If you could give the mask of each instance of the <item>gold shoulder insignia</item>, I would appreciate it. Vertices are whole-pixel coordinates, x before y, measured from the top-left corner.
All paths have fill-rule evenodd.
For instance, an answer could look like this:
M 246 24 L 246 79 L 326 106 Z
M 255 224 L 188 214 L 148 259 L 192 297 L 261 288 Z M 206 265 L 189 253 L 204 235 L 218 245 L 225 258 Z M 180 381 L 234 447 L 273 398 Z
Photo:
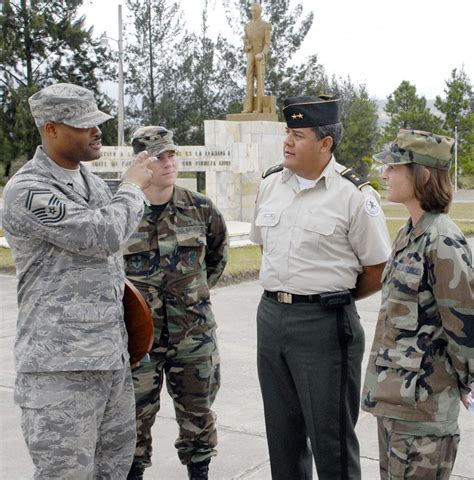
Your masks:
M 370 182 L 365 178 L 361 176 L 351 168 L 346 168 L 346 169 L 340 172 L 339 171 L 340 175 L 350 181 L 360 190 L 365 186 L 370 185 Z
M 264 179 L 270 175 L 274 173 L 276 173 L 283 170 L 283 163 L 280 164 L 276 165 L 275 165 L 269 168 L 263 172 L 262 177 Z

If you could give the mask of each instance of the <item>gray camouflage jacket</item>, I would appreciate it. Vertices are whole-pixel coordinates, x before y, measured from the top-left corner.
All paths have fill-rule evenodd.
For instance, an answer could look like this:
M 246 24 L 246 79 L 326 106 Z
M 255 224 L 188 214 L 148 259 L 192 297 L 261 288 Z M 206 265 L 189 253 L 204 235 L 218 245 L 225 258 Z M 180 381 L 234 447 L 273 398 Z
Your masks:
M 433 422 L 458 419 L 461 394 L 473 387 L 474 377 L 474 283 L 471 251 L 463 234 L 447 215 L 426 213 L 416 227 L 412 228 L 411 221 L 399 232 L 383 274 L 382 303 L 368 365 L 363 394 L 362 408 L 376 415 L 411 421 Z
M 146 206 L 144 216 L 137 230 L 128 241 L 124 249 L 126 275 L 142 293 L 151 309 L 155 327 L 155 341 L 159 339 L 163 325 L 166 319 L 171 342 L 175 343 L 190 335 L 196 338 L 200 335 L 205 336 L 210 329 L 215 328 L 215 320 L 211 309 L 209 289 L 216 284 L 223 272 L 227 261 L 228 247 L 228 237 L 224 218 L 208 197 L 175 185 L 172 199 L 159 216 Z
M 89 189 L 89 200 L 80 196 L 61 179 L 40 146 L 34 156 L 8 183 L 4 192 L 4 208 L 3 227 L 15 261 L 18 280 L 18 302 L 19 308 L 15 346 L 16 371 L 21 372 L 35 372 L 81 370 L 106 370 L 123 368 L 123 358 L 128 359 L 126 330 L 124 325 L 122 301 L 124 284 L 123 263 L 120 247 L 136 229 L 143 211 L 143 196 L 138 188 L 127 184 L 121 185 L 113 198 L 104 182 L 81 165 L 81 171 Z

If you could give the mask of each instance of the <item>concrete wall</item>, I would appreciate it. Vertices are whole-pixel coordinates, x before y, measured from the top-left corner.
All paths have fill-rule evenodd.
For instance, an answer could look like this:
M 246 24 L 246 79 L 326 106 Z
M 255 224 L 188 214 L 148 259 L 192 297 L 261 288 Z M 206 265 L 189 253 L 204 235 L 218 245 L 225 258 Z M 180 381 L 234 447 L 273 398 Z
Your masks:
M 219 172 L 206 172 L 206 193 L 216 204 L 227 220 L 250 222 L 253 217 L 254 204 L 263 171 L 270 167 L 283 161 L 283 142 L 286 124 L 277 122 L 241 122 L 212 120 L 205 122 L 205 146 L 219 146 L 232 148 L 232 157 L 233 171 Z

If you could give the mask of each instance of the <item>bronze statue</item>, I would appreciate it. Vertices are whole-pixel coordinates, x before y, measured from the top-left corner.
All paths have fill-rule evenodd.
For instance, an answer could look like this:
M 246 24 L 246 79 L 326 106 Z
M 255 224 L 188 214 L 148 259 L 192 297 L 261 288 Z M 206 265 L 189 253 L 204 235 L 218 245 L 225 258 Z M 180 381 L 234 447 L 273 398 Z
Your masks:
M 269 49 L 272 27 L 271 23 L 266 22 L 261 19 L 262 7 L 257 3 L 253 3 L 250 8 L 252 20 L 245 25 L 244 45 L 244 49 L 247 55 L 247 89 L 243 112 L 241 113 L 263 113 L 264 85 L 266 59 Z M 256 90 L 254 95 L 255 81 L 256 83 Z

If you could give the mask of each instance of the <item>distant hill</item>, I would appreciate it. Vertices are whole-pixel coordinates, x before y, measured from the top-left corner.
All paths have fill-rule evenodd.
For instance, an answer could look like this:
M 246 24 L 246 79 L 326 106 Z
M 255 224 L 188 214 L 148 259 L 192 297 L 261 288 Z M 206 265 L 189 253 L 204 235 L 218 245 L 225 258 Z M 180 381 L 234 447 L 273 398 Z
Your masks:
M 377 100 L 378 110 L 378 120 L 377 124 L 379 128 L 383 127 L 387 122 L 388 124 L 389 119 L 387 115 L 384 110 L 387 100 L 385 99 L 383 100 Z M 443 114 L 436 109 L 434 105 L 435 100 L 427 100 L 427 105 L 432 113 L 438 116 L 443 116 Z

